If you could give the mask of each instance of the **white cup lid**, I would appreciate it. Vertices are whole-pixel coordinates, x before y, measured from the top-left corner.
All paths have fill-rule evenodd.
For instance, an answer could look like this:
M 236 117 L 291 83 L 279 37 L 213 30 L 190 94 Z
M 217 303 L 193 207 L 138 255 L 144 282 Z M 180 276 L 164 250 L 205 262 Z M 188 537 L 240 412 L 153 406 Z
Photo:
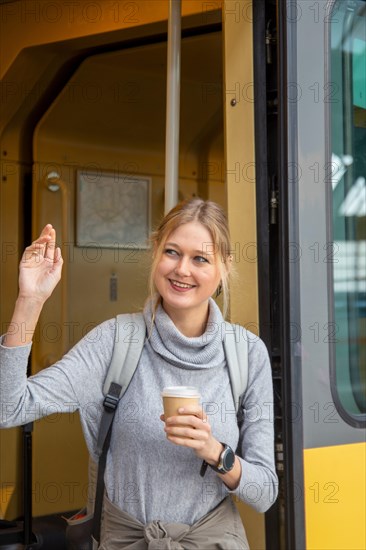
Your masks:
M 190 386 L 172 386 L 170 387 L 165 387 L 162 392 L 162 396 L 165 397 L 184 397 L 189 398 L 200 397 L 200 394 L 198 388 Z

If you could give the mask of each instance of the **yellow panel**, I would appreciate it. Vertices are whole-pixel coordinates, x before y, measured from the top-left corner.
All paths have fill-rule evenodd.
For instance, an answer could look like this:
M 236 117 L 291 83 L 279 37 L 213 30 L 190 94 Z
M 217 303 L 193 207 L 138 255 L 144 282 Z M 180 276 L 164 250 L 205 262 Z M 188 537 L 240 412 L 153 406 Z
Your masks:
M 253 78 L 252 2 L 242 1 L 225 1 L 223 16 L 224 40 L 224 60 L 225 88 L 224 92 L 226 181 L 227 193 L 227 206 L 232 242 L 233 265 L 238 275 L 237 284 L 232 285 L 230 297 L 231 305 L 231 320 L 243 324 L 253 332 L 258 332 L 258 305 L 256 219 L 254 125 Z
M 366 530 L 365 526 L 366 508 L 366 444 L 362 443 L 304 450 L 304 477 L 307 550 L 364 550 L 366 546 Z
M 60 414 L 56 413 L 35 423 L 33 435 L 33 516 L 40 516 L 52 513 L 59 513 L 84 507 L 87 499 L 88 475 L 88 452 L 82 434 L 79 418 L 77 414 Z
M 227 1 L 223 4 L 224 54 L 224 120 L 225 167 L 224 172 L 226 187 L 227 210 L 230 226 L 234 269 L 238 275 L 236 285 L 232 284 L 230 290 L 230 310 L 231 320 L 241 323 L 255 333 L 258 329 L 258 295 L 256 245 L 256 218 L 254 128 L 254 104 L 250 97 L 253 92 L 253 66 L 252 3 L 244 0 Z M 265 549 L 264 515 L 256 512 L 241 502 L 236 502 L 245 527 L 250 547 L 257 550 Z
M 13 495 L 15 491 L 15 484 L 13 483 L 2 483 L 0 487 L 0 519 L 4 519 L 6 513 L 10 502 Z

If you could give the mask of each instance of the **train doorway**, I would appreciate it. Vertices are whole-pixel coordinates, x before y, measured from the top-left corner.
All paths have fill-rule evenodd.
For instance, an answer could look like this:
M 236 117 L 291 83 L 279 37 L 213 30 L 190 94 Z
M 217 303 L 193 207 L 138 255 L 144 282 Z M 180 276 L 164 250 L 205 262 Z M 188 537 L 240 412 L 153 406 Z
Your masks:
M 19 118 L 12 128 L 24 135 L 18 158 L 20 171 L 12 176 L 20 181 L 19 250 L 49 220 L 56 226 L 67 264 L 63 282 L 42 316 L 32 358 L 32 373 L 46 367 L 63 353 L 85 332 L 99 322 L 120 312 L 141 307 L 145 295 L 148 251 L 140 239 L 146 228 L 142 227 L 140 235 L 128 235 L 123 243 L 109 241 L 109 236 L 116 215 L 115 198 L 119 188 L 137 181 L 142 194 L 131 198 L 124 209 L 127 216 L 133 214 L 133 200 L 144 200 L 150 204 L 147 217 L 151 227 L 163 211 L 163 197 L 166 38 L 162 32 L 153 37 L 140 41 L 131 39 L 127 47 L 84 48 L 78 43 L 78 54 L 57 84 L 47 89 L 46 111 L 34 111 L 26 129 L 21 129 Z M 235 34 L 226 32 L 224 49 L 220 15 L 212 14 L 199 29 L 192 21 L 183 28 L 182 57 L 180 199 L 197 194 L 214 200 L 229 208 L 236 234 L 242 236 L 243 218 L 249 229 L 247 241 L 251 242 L 255 227 L 254 183 L 251 172 L 254 148 L 252 106 L 243 96 L 251 89 L 251 63 L 244 78 L 242 73 L 243 59 L 236 55 L 233 63 L 223 63 Z M 37 424 L 34 434 L 34 482 L 39 492 L 35 494 L 34 515 L 76 508 L 85 502 L 87 458 L 77 418 L 63 418 L 53 410 L 53 415 Z M 240 130 L 250 135 L 248 152 L 243 162 L 238 146 L 230 148 L 230 156 L 225 156 L 226 140 L 235 138 L 238 114 L 245 117 L 248 125 Z M 253 547 L 264 548 L 264 520 L 248 509 L 243 512 Z M 233 315 L 239 319 L 243 313 L 242 301 L 250 303 L 244 307 L 245 322 L 257 320 L 256 293 L 249 292 L 237 302 Z M 249 283 L 256 280 L 257 273 L 252 263 L 238 266 L 249 274 Z M 243 180 L 250 184 L 250 200 L 241 205 Z M 103 219 L 106 229 L 101 236 L 93 230 Z M 251 34 L 246 33 L 244 44 L 250 57 Z M 251 20 L 242 18 L 241 25 L 251 25 Z M 26 198 L 31 196 L 32 206 L 30 211 Z M 232 191 L 228 198 L 226 186 L 227 182 Z M 95 214 L 99 223 L 91 223 Z M 248 208 L 248 215 L 243 216 L 243 209 Z
M 45 368 L 63 354 L 93 326 L 121 312 L 141 309 L 147 295 L 148 245 L 145 241 L 151 227 L 162 214 L 164 205 L 165 103 L 166 41 L 159 43 L 88 57 L 65 86 L 37 125 L 34 134 L 32 232 L 35 236 L 45 224 L 52 221 L 58 233 L 66 267 L 60 287 L 42 316 L 39 326 L 40 335 L 35 345 L 32 360 L 32 372 Z M 198 194 L 223 202 L 224 188 L 220 170 L 213 171 L 209 166 L 221 166 L 223 161 L 223 139 L 221 43 L 220 32 L 184 39 L 182 45 L 181 132 L 180 193 L 182 199 Z M 83 462 L 76 441 L 81 440 L 78 423 L 70 418 L 57 418 L 57 428 L 45 418 L 35 430 L 35 476 L 43 486 L 49 477 L 43 456 L 63 474 L 61 485 L 70 479 L 70 472 L 74 471 L 75 481 L 82 478 L 81 491 L 86 481 L 86 449 L 82 448 Z M 136 201 L 146 201 L 146 220 L 135 219 Z M 129 234 L 119 222 L 126 219 L 126 226 L 138 225 L 138 232 Z M 50 508 L 46 498 L 43 504 L 39 503 L 38 514 Z M 69 454 L 65 459 L 64 438 L 68 440 Z M 60 430 L 65 432 L 65 437 L 55 434 Z

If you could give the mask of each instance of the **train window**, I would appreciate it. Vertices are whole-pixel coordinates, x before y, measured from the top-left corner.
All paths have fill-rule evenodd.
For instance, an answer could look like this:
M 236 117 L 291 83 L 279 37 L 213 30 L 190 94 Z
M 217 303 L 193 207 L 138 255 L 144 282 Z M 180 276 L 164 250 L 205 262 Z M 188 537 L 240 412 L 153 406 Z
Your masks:
M 329 251 L 333 261 L 331 263 L 333 269 L 334 360 L 332 377 L 341 407 L 350 416 L 357 417 L 366 413 L 366 207 L 366 4 L 364 0 L 338 0 L 334 3 L 330 29 L 331 58 L 328 97 L 331 120 L 331 147 L 332 157 L 329 166 L 332 189 L 332 218 L 333 244 Z

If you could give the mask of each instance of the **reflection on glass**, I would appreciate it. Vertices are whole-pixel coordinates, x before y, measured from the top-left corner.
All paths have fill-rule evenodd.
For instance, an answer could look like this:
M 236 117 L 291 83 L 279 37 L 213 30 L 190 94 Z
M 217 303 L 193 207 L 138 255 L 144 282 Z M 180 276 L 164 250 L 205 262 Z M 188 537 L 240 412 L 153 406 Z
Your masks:
M 366 2 L 362 0 L 337 0 L 334 5 L 334 14 L 331 25 L 331 82 L 336 85 L 338 92 L 337 98 L 331 102 L 332 185 L 333 191 L 333 235 L 336 253 L 333 266 L 334 284 L 334 313 L 337 330 L 337 336 L 335 346 L 335 372 L 336 388 L 342 407 L 352 416 L 366 413 L 366 199 Z

